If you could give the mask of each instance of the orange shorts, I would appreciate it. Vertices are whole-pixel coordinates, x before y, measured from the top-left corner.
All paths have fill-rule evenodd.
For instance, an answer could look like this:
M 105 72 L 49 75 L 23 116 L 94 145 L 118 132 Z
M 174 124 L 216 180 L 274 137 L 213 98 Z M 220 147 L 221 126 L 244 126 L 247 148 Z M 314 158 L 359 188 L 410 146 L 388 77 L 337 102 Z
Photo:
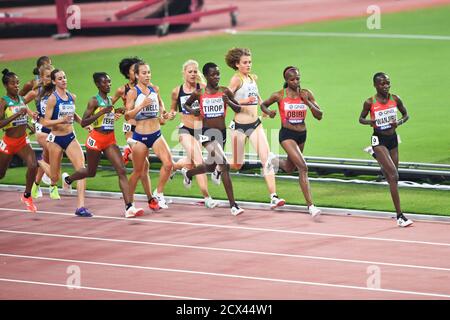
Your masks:
M 17 153 L 24 147 L 28 144 L 28 141 L 26 133 L 24 136 L 17 138 L 7 137 L 9 136 L 4 135 L 2 140 L 0 142 L 0 152 L 10 155 L 13 155 Z
M 92 130 L 89 135 L 85 146 L 89 149 L 98 151 L 102 151 L 109 147 L 111 145 L 116 144 L 116 141 L 114 131 L 110 131 L 112 132 L 106 134 L 98 132 L 99 131 L 93 130 Z

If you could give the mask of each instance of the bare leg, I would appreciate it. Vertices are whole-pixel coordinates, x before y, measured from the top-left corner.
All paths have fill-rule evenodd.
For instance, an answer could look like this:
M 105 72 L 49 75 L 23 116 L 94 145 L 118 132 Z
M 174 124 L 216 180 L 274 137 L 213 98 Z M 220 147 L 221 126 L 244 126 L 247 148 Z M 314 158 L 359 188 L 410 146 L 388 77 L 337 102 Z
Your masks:
M 70 161 L 71 161 L 73 166 L 76 171 L 83 169 L 85 166 L 85 159 L 84 154 L 78 141 L 75 138 L 69 145 L 66 150 L 66 154 Z M 77 208 L 81 208 L 85 206 L 85 200 L 86 180 L 82 179 L 77 182 Z
M 393 160 L 388 150 L 385 146 L 380 145 L 373 148 L 376 154 L 376 158 L 381 167 L 390 187 L 390 192 L 398 218 L 402 213 L 400 203 L 400 199 L 398 189 L 398 173 L 397 168 L 398 164 L 398 150 L 397 148 L 391 151 L 394 155 L 395 160 L 397 163 L 397 165 Z
M 288 154 L 289 158 L 289 162 L 295 165 L 299 172 L 299 181 L 300 187 L 304 196 L 307 206 L 311 206 L 313 204 L 308 176 L 308 169 L 306 163 L 302 154 L 299 147 L 295 141 L 290 139 L 282 141 L 282 146 Z

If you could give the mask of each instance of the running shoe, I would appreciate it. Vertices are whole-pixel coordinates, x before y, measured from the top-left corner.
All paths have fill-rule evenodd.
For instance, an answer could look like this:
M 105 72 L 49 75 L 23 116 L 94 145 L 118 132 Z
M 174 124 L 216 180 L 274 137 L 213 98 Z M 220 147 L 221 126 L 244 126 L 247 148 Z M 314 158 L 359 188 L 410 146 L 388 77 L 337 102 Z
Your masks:
M 206 199 L 205 197 L 204 203 L 206 208 L 211 208 L 211 209 L 216 207 L 218 206 L 218 202 L 211 198 L 212 197 L 207 197 Z
M 56 185 L 54 186 L 50 186 L 49 190 L 50 196 L 51 199 L 56 200 L 60 200 L 60 196 L 58 191 L 58 187 Z
M 187 171 L 189 171 L 185 168 L 182 168 L 181 171 L 182 174 L 184 179 L 183 178 L 183 183 L 186 189 L 187 188 L 191 188 L 192 184 L 192 179 L 190 179 L 187 175 Z
M 124 164 L 127 165 L 130 159 L 129 160 L 129 156 L 132 152 L 131 148 L 129 146 L 125 146 L 123 150 L 124 150 L 123 154 L 122 155 L 122 159 Z
M 244 212 L 244 209 L 241 208 L 236 204 L 231 207 L 231 214 L 234 216 L 236 216 Z
M 275 196 L 272 196 L 270 204 L 271 209 L 276 209 L 274 208 L 280 207 L 285 205 L 285 201 L 284 199 L 280 199 L 278 196 L 274 195 Z
M 75 211 L 75 215 L 79 216 L 80 217 L 91 217 L 93 216 L 92 213 L 91 213 L 84 207 L 80 207 L 82 208 L 77 208 L 76 213 Z
M 313 205 L 309 206 L 308 207 L 309 214 L 313 217 L 311 218 L 315 218 L 319 216 L 320 216 L 321 212 L 321 210 L 315 206 Z
M 221 177 L 221 171 L 218 171 L 217 168 L 211 173 L 211 179 L 214 184 L 219 185 L 220 185 Z
M 407 227 L 413 224 L 413 221 L 409 219 L 407 219 L 402 213 L 397 219 L 397 225 L 400 227 Z
M 42 177 L 42 182 L 45 184 L 50 186 L 51 184 L 51 180 L 48 176 L 48 175 L 44 173 Z
M 39 185 L 35 183 L 33 183 L 32 190 L 31 189 L 31 194 L 32 198 L 36 199 L 41 197 L 43 196 L 42 191 Z
M 25 204 L 27 209 L 31 212 L 34 213 L 38 210 L 37 209 L 35 205 L 33 204 L 32 197 L 24 198 L 26 197 L 22 194 L 21 198 L 21 202 Z
M 132 206 L 126 210 L 125 215 L 126 218 L 131 218 L 141 216 L 145 215 L 144 214 L 144 210 L 141 208 L 135 208 L 134 205 Z
M 153 211 L 158 211 L 160 208 L 158 201 L 156 198 L 152 197 L 152 199 L 148 201 L 148 207 Z
M 70 193 L 72 192 L 72 186 L 70 184 L 66 183 L 66 178 L 69 177 L 69 174 L 65 172 L 62 175 L 62 186 L 64 191 Z
M 168 206 L 163 194 L 164 193 L 158 193 L 156 189 L 155 189 L 153 194 L 153 198 L 154 196 L 158 202 L 159 207 L 162 209 L 168 209 Z

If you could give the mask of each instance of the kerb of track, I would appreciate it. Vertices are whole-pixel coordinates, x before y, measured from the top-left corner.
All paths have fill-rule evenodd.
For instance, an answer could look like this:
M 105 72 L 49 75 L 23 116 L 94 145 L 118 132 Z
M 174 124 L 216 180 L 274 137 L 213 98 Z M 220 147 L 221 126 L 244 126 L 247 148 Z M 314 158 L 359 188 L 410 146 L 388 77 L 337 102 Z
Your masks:
M 395 219 L 396 214 L 392 212 L 354 209 L 323 207 L 320 206 L 323 215 L 353 216 L 357 217 L 380 218 L 384 218 Z M 405 213 L 409 218 L 418 221 L 450 223 L 450 217 L 437 215 Z M 86 190 L 86 197 L 91 198 L 122 199 L 122 195 L 118 192 L 98 191 L 92 191 Z M 197 198 L 169 196 L 165 196 L 166 200 L 170 203 L 178 204 L 197 205 L 203 199 Z M 270 204 L 266 203 L 238 201 L 239 205 L 245 209 L 264 210 L 270 209 Z M 307 206 L 297 205 L 287 205 L 276 209 L 277 212 L 295 212 L 308 214 Z M 24 186 L 16 185 L 4 185 L 0 184 L 0 191 L 11 191 L 24 192 Z M 145 195 L 139 194 L 135 194 L 135 200 L 140 201 L 146 201 L 147 199 Z M 218 200 L 220 208 L 229 206 L 228 201 L 222 200 Z M 65 193 L 61 188 L 60 193 L 61 195 L 74 197 L 76 196 L 76 192 L 69 194 Z M 48 194 L 47 188 L 42 188 L 44 194 Z

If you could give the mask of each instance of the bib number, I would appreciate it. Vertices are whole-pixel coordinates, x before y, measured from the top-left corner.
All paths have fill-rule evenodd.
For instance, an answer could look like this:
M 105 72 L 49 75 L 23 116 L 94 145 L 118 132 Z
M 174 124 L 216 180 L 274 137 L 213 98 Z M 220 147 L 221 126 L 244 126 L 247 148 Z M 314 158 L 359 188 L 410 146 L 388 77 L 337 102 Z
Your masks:
M 235 122 L 233 121 L 231 121 L 229 127 L 230 129 L 235 130 Z
M 371 143 L 373 147 L 376 146 L 380 145 L 379 144 L 379 137 L 377 136 L 372 136 L 372 140 L 370 141 L 373 143 Z
M 55 140 L 55 136 L 51 133 L 50 133 L 47 138 L 46 140 L 49 142 L 54 142 Z
M 6 143 L 3 142 L 5 141 L 1 140 L 0 143 L 0 150 L 5 151 L 7 146 Z
M 131 125 L 127 123 L 123 123 L 123 132 L 131 132 L 132 127 Z
M 198 136 L 199 138 L 199 142 L 201 143 L 209 141 L 209 137 L 204 135 L 200 135 Z
M 35 125 L 35 130 L 37 133 L 41 133 L 42 131 L 43 126 L 39 123 L 36 122 Z
M 93 148 L 95 147 L 96 141 L 97 140 L 95 140 L 90 137 L 88 137 L 87 142 L 88 146 L 89 146 Z

